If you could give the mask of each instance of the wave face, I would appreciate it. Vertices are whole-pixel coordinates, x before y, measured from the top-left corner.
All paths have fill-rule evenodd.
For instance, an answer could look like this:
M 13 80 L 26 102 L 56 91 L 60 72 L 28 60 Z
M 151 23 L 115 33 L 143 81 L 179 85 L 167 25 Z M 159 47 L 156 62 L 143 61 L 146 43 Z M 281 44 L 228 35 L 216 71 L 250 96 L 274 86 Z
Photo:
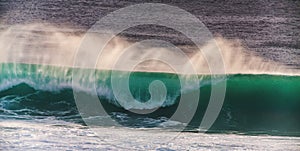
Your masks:
M 205 112 L 210 97 L 211 87 L 212 84 L 208 75 L 203 76 L 199 75 L 201 81 L 197 87 L 181 88 L 178 75 L 169 73 L 137 72 L 131 72 L 129 80 L 130 91 L 136 100 L 144 102 L 150 99 L 149 84 L 155 80 L 160 80 L 165 84 L 167 91 L 167 96 L 161 107 L 153 113 L 142 115 L 138 115 L 127 110 L 128 109 L 146 109 L 131 102 L 118 102 L 115 97 L 112 90 L 110 80 L 111 70 L 96 70 L 62 67 L 42 65 L 6 63 L 0 65 L 1 69 L 0 82 L 0 118 L 30 119 L 50 117 L 82 123 L 74 100 L 73 91 L 81 91 L 91 96 L 92 85 L 95 81 L 98 97 L 108 114 L 122 125 L 137 127 L 152 127 L 161 126 L 176 110 L 181 93 L 191 93 L 196 90 L 200 89 L 200 94 L 199 105 L 193 119 L 188 125 L 186 131 L 195 131 L 199 125 Z M 299 135 L 300 127 L 300 94 L 298 90 L 300 89 L 300 76 L 265 75 L 235 74 L 227 76 L 227 88 L 225 100 L 220 115 L 210 130 L 212 132 L 221 132 L 262 133 L 266 133 L 284 135 Z M 80 83 L 74 83 L 72 86 L 72 73 L 81 75 Z M 159 107 L 153 99 L 152 102 L 147 102 L 148 109 Z M 120 80 L 126 71 L 118 71 Z M 92 75 L 95 75 L 95 80 L 90 81 Z

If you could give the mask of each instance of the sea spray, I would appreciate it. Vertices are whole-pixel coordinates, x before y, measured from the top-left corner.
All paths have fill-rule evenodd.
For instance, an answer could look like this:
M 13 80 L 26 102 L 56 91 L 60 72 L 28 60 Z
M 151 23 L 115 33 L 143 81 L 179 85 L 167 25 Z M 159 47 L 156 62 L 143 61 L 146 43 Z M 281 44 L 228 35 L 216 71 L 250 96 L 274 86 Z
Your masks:
M 0 61 L 5 62 L 40 64 L 72 67 L 77 50 L 84 35 L 84 31 L 77 31 L 64 27 L 60 28 L 46 24 L 26 24 L 24 25 L 14 25 L 5 29 L 0 32 L 0 56 L 1 54 Z M 216 38 L 206 42 L 201 48 L 203 50 L 208 50 L 213 49 L 211 43 L 216 42 L 221 51 L 223 60 L 214 60 L 213 56 L 206 58 L 203 56 L 202 51 L 190 46 L 177 46 L 189 51 L 184 52 L 189 58 L 197 73 L 202 74 L 210 74 L 210 70 L 207 63 L 207 59 L 214 61 L 223 61 L 225 66 L 226 73 L 231 74 L 239 73 L 243 74 L 270 74 L 299 75 L 299 70 L 290 68 L 281 64 L 263 58 L 258 55 L 247 50 L 240 40 L 236 39 L 232 40 L 227 39 L 217 36 Z M 123 70 L 127 71 L 130 69 L 122 68 L 116 68 L 114 65 L 119 57 L 126 48 L 133 44 L 133 42 L 129 41 L 124 37 L 115 37 L 108 43 L 102 52 L 95 67 L 98 69 L 115 70 Z M 144 58 L 151 55 L 155 52 L 157 56 L 170 56 L 175 61 L 180 57 L 167 48 L 158 48 L 146 47 L 140 50 L 127 51 L 129 59 Z M 154 72 L 174 72 L 169 66 L 156 60 L 150 60 L 141 63 L 134 69 L 135 71 Z M 102 34 L 100 33 L 94 33 L 95 37 L 100 43 Z M 181 64 L 182 68 L 186 66 L 185 64 Z

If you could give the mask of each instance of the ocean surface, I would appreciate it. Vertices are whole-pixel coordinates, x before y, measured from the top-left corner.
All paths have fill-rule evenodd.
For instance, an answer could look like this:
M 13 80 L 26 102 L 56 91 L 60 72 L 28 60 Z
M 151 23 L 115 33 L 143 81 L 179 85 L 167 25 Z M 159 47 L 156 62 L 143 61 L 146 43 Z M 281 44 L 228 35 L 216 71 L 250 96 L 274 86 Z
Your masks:
M 180 32 L 166 27 L 154 25 L 142 25 L 127 29 L 118 35 L 103 52 L 95 69 L 73 66 L 76 57 L 76 50 L 80 45 L 85 33 L 102 17 L 111 12 L 127 6 L 141 3 L 136 1 L 50 1 L 46 0 L 36 1 L 19 1 L 1 0 L 0 6 L 0 150 L 160 150 L 300 150 L 300 144 L 300 40 L 300 0 L 267 0 L 243 1 L 233 0 L 223 1 L 219 0 L 191 1 L 150 1 L 179 7 L 196 16 L 211 32 L 222 53 L 226 73 L 219 75 L 207 74 L 210 70 L 202 56 L 195 50 L 195 44 Z M 144 62 L 133 70 L 129 70 L 123 66 L 116 68 L 112 66 L 126 47 L 136 42 L 148 39 L 157 39 L 167 41 L 182 49 L 196 69 L 196 74 L 178 73 L 163 64 L 155 62 Z M 201 124 L 210 105 L 213 89 L 222 88 L 224 81 L 226 90 L 220 111 L 213 125 L 204 133 Z M 180 55 L 163 48 L 157 48 L 156 54 L 150 49 L 142 48 L 136 50 L 132 49 L 127 60 L 128 62 L 148 56 L 169 56 L 170 64 L 180 64 Z M 95 99 L 99 100 L 104 112 L 98 112 L 81 101 L 88 102 Z M 129 91 L 122 88 L 116 93 L 116 87 L 124 81 Z M 201 49 L 210 49 L 212 45 L 204 43 Z M 176 112 L 181 118 L 173 117 Z M 185 98 L 198 98 L 197 100 Z

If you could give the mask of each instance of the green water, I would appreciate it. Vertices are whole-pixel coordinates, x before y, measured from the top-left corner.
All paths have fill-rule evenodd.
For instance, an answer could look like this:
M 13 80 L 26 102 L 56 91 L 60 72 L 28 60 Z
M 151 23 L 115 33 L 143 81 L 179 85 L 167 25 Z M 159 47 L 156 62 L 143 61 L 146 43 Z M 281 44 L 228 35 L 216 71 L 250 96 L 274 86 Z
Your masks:
M 40 118 L 52 116 L 64 120 L 72 120 L 76 122 L 83 123 L 80 119 L 73 96 L 73 91 L 78 91 L 90 96 L 93 84 L 96 84 L 96 90 L 101 102 L 108 114 L 122 125 L 132 127 L 156 127 L 162 120 L 150 124 L 140 119 L 146 118 L 161 119 L 161 117 L 169 118 L 176 111 L 181 93 L 187 94 L 195 91 L 200 90 L 200 94 L 199 105 L 193 119 L 187 126 L 186 131 L 195 131 L 200 124 L 208 103 L 211 93 L 211 80 L 210 76 L 198 75 L 200 82 L 191 88 L 186 89 L 180 86 L 180 75 L 167 73 L 133 72 L 130 73 L 129 84 L 130 92 L 135 99 L 141 102 L 147 102 L 151 97 L 149 90 L 150 83 L 155 80 L 159 80 L 163 82 L 167 90 L 167 95 L 166 99 L 160 108 L 152 113 L 141 115 L 126 110 L 123 106 L 119 104 L 113 93 L 111 83 L 111 71 L 72 68 L 66 67 L 57 67 L 45 65 L 15 64 L 11 63 L 5 63 L 0 65 L 0 118 L 4 119 L 11 118 L 17 119 L 28 118 Z M 233 132 L 253 134 L 262 133 L 284 135 L 299 135 L 300 129 L 300 76 L 235 74 L 236 75 L 227 75 L 225 80 L 227 84 L 224 103 L 221 111 L 216 121 L 209 132 Z M 125 71 L 114 71 L 118 76 L 119 80 L 124 80 Z M 76 83 L 72 83 L 72 74 L 76 74 L 81 79 Z M 121 120 L 115 115 L 119 113 L 125 114 L 128 120 Z M 185 80 L 189 80 L 189 76 L 185 76 Z M 130 100 L 126 105 L 130 106 Z

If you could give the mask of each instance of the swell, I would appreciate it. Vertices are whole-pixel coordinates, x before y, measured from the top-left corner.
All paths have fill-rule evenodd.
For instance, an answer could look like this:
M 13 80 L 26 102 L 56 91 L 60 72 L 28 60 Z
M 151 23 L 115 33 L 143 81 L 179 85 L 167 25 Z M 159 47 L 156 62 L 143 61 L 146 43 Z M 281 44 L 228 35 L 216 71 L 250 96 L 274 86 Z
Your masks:
M 145 106 L 136 106 L 129 101 L 121 104 L 126 106 L 121 106 L 116 99 L 112 90 L 110 80 L 111 70 L 100 70 L 92 71 L 88 69 L 83 69 L 43 65 L 21 64 L 11 64 L 1 64 L 0 92 L 1 118 L 15 117 L 13 118 L 29 117 L 37 118 L 52 116 L 63 119 L 80 119 L 78 113 L 74 99 L 73 91 L 79 91 L 91 96 L 92 84 L 95 82 L 97 93 L 103 106 L 110 116 L 123 125 L 127 126 L 142 127 L 149 127 L 158 126 L 172 115 L 176 109 L 180 96 L 180 92 L 189 93 L 200 89 L 200 96 L 199 105 L 193 119 L 188 125 L 187 131 L 195 131 L 200 123 L 204 114 L 210 97 L 211 85 L 216 83 L 211 83 L 209 75 L 198 75 L 201 80 L 197 87 L 182 89 L 179 83 L 178 75 L 170 73 L 131 72 L 129 82 L 131 92 L 135 99 L 142 102 L 149 100 L 151 96 L 149 92 L 149 85 L 151 81 L 158 80 L 163 81 L 168 91 L 166 100 L 160 109 L 152 113 L 144 115 L 138 115 L 127 110 L 128 108 L 139 109 L 145 109 Z M 217 120 L 211 129 L 212 132 L 227 131 L 235 131 L 243 133 L 263 133 L 283 135 L 295 135 L 299 136 L 300 126 L 300 94 L 298 90 L 300 89 L 300 76 L 275 75 L 233 74 L 222 80 L 226 80 L 227 86 L 225 100 L 220 114 Z M 82 78 L 79 82 L 72 85 L 72 73 L 80 74 Z M 156 102 L 148 102 L 148 109 L 158 107 Z M 91 75 L 95 75 L 95 80 L 91 82 Z M 126 71 L 118 71 L 120 76 Z M 156 119 L 154 122 L 148 119 Z
M 25 84 L 36 90 L 49 91 L 49 92 L 58 93 L 63 90 L 70 89 L 83 92 L 91 95 L 95 84 L 97 93 L 100 98 L 107 99 L 111 103 L 119 107 L 119 104 L 113 94 L 111 82 L 112 70 L 97 70 L 54 66 L 46 65 L 23 64 L 9 63 L 4 63 L 0 65 L 1 72 L 0 79 L 0 90 L 1 92 L 12 88 L 21 84 Z M 167 100 L 163 106 L 173 105 L 176 99 L 179 95 L 181 91 L 189 91 L 198 89 L 200 85 L 195 85 L 195 87 L 191 87 L 181 88 L 180 85 L 178 75 L 170 73 L 133 72 L 123 71 L 114 71 L 114 73 L 118 75 L 118 80 L 126 80 L 126 75 L 130 72 L 130 77 L 129 79 L 131 91 L 136 99 L 142 102 L 149 100 L 150 96 L 148 88 L 151 82 L 155 80 L 159 80 L 165 83 L 168 90 Z M 132 104 L 127 104 L 130 106 L 122 106 L 128 109 L 132 108 L 141 109 L 145 109 L 144 106 L 132 106 Z M 81 78 L 79 80 L 74 82 L 72 78 L 72 73 Z M 157 107 L 151 105 L 147 107 L 149 109 Z M 184 78 L 189 79 L 189 75 Z

